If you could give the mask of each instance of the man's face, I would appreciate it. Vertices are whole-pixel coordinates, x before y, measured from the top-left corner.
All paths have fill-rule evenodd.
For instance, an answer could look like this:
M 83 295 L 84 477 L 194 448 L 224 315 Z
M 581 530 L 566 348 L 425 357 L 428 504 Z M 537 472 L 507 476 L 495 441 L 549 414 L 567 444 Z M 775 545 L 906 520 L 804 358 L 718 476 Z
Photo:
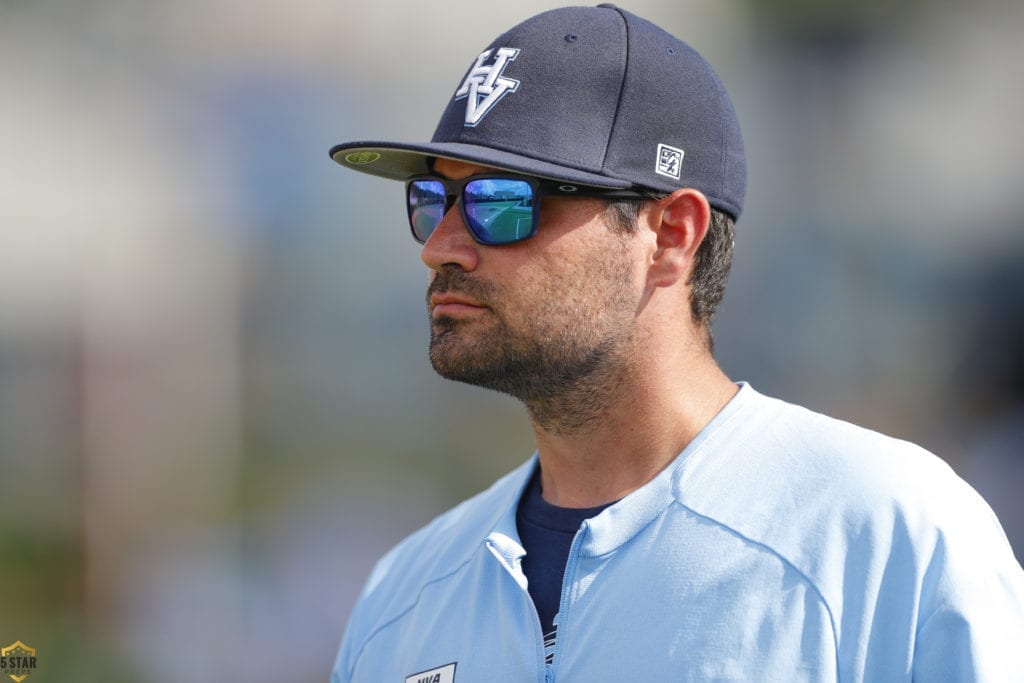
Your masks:
M 431 322 L 430 359 L 436 371 L 443 377 L 505 392 L 527 402 L 558 400 L 569 393 L 576 396 L 604 388 L 617 379 L 630 355 L 634 321 L 643 293 L 643 278 L 637 274 L 638 239 L 612 231 L 605 219 L 606 202 L 598 199 L 546 197 L 542 200 L 541 221 L 535 237 L 512 245 L 486 246 L 475 243 L 454 206 L 423 247 L 422 259 L 431 270 L 427 299 Z M 436 174 L 458 179 L 490 170 L 484 167 L 441 159 L 435 163 Z

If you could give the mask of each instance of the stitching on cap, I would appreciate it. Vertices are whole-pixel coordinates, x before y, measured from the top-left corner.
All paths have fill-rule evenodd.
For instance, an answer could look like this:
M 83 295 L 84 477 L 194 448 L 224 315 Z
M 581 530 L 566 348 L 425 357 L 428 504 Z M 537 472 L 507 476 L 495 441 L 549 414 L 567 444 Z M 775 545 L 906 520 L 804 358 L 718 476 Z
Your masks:
M 614 134 L 616 130 L 617 119 L 621 110 L 629 66 L 629 27 L 627 19 L 619 8 L 615 7 L 609 7 L 609 9 L 613 9 L 620 17 L 623 23 L 623 31 L 625 38 L 625 48 L 623 58 L 623 67 L 619 93 L 617 99 L 615 112 L 602 157 L 601 167 L 601 171 L 604 172 L 607 166 L 607 159 Z

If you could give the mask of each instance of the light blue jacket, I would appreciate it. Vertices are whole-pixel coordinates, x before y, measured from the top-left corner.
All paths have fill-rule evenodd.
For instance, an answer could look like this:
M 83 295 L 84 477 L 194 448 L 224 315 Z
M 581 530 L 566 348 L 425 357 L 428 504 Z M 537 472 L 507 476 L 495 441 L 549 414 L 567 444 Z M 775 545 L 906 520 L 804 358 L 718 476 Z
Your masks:
M 668 468 L 654 480 L 583 524 L 573 543 L 565 573 L 553 666 L 545 666 L 541 629 L 519 564 L 524 555 L 514 523 L 517 501 L 537 462 L 534 458 L 480 494 L 434 520 L 387 554 L 375 568 L 353 613 L 337 659 L 331 681 L 441 683 L 556 681 L 861 681 L 940 680 L 1024 681 L 1024 576 L 991 509 L 949 466 L 921 448 L 763 396 L 746 385 Z

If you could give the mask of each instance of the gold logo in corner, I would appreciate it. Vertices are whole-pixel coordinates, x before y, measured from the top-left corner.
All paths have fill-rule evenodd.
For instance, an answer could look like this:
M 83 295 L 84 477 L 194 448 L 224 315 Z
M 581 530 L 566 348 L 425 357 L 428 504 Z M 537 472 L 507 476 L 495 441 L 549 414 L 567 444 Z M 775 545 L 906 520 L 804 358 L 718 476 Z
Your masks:
M 25 644 L 19 640 L 6 647 L 0 648 L 0 670 L 16 683 L 22 683 L 36 668 L 36 649 Z

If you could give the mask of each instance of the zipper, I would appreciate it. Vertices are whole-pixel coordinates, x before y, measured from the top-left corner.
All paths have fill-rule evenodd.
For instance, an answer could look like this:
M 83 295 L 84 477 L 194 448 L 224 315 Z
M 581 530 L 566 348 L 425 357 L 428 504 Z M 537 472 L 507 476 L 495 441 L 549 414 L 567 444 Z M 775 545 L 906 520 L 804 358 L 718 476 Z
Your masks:
M 531 620 L 535 636 L 535 643 L 540 643 L 539 652 L 538 680 L 542 683 L 553 683 L 553 675 L 546 663 L 545 659 L 544 637 L 540 622 L 539 614 L 525 585 L 525 577 L 522 573 L 521 564 L 521 558 L 515 561 L 515 566 L 502 553 L 493 540 L 487 539 L 486 544 L 491 553 L 499 562 L 510 578 L 514 580 L 528 606 L 528 613 L 533 616 Z M 515 575 L 518 571 L 520 576 Z
M 558 623 L 555 646 L 551 665 L 546 667 L 546 683 L 553 683 L 556 679 L 556 668 L 560 661 L 560 656 L 565 640 L 571 589 L 574 582 L 574 576 L 578 562 L 582 540 L 589 530 L 588 520 L 584 520 L 571 544 L 564 573 L 558 613 L 557 617 Z
M 539 614 L 533 601 L 527 590 L 520 588 L 521 592 L 529 607 L 529 611 L 532 616 L 533 627 L 535 634 L 535 642 L 540 643 L 539 652 L 539 669 L 543 675 L 539 678 L 545 683 L 552 683 L 553 678 L 546 662 L 543 631 L 540 622 Z

